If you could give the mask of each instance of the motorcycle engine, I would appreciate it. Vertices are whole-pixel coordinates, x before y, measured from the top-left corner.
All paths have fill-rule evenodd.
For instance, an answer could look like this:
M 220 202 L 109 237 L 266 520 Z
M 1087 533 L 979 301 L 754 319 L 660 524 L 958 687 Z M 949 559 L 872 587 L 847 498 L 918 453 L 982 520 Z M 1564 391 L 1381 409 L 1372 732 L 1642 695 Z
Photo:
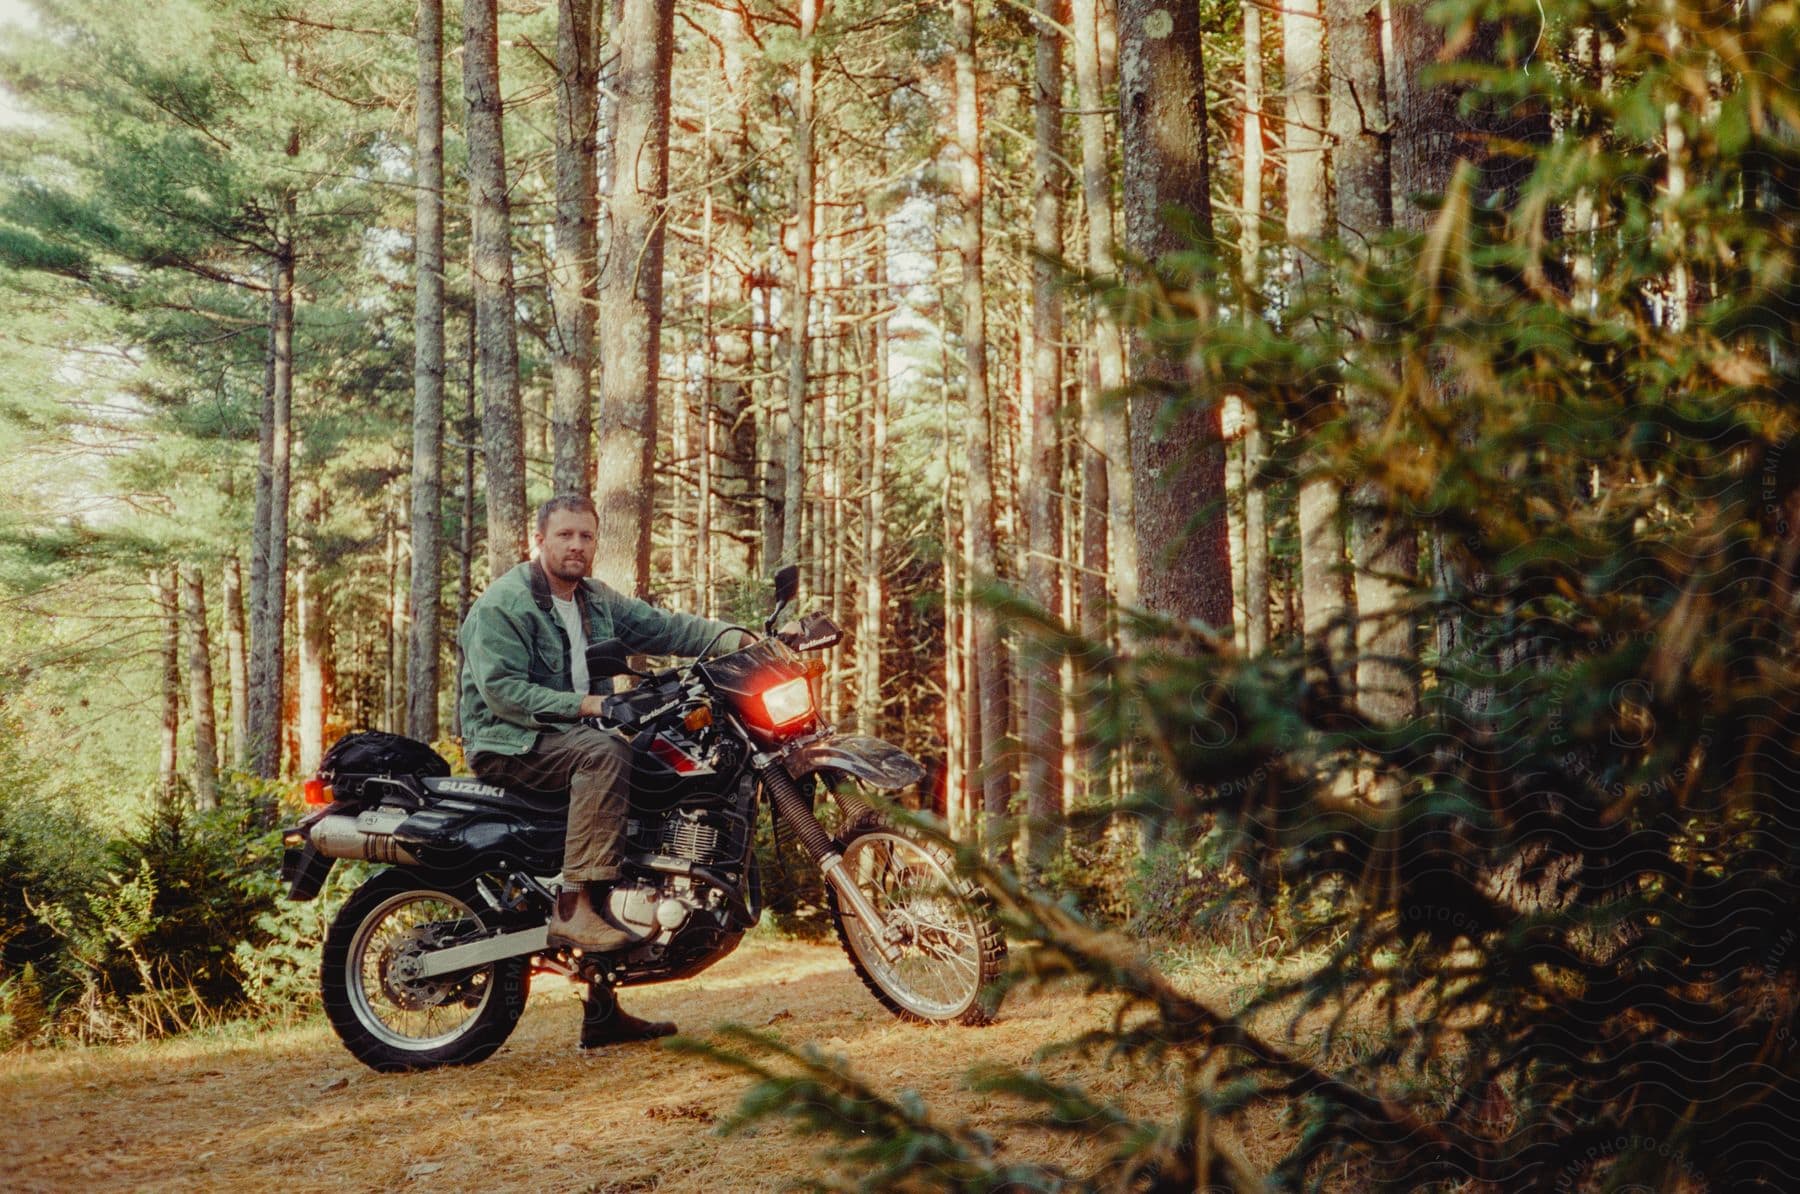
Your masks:
M 734 868 L 744 852 L 744 831 L 740 817 L 714 809 L 679 808 L 647 822 L 633 820 L 627 829 L 634 849 L 643 854 L 719 869 Z M 613 886 L 607 908 L 614 921 L 645 937 L 680 928 L 695 913 L 717 909 L 723 899 L 713 886 L 678 874 L 661 874 Z
M 731 868 L 741 856 L 744 844 L 741 818 L 715 809 L 695 808 L 677 808 L 659 817 L 634 820 L 629 827 L 632 843 L 640 852 L 712 868 Z

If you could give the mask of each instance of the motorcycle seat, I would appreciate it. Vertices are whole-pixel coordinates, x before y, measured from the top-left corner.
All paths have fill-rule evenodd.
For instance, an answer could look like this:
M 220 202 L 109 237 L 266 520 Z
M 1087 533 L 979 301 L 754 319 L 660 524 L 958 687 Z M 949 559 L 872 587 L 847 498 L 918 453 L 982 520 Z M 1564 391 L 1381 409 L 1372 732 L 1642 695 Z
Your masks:
M 447 797 L 493 805 L 514 810 L 522 809 L 537 813 L 561 813 L 566 811 L 569 797 L 566 789 L 555 792 L 545 792 L 514 788 L 505 788 L 465 776 L 426 777 L 421 780 L 429 795 Z

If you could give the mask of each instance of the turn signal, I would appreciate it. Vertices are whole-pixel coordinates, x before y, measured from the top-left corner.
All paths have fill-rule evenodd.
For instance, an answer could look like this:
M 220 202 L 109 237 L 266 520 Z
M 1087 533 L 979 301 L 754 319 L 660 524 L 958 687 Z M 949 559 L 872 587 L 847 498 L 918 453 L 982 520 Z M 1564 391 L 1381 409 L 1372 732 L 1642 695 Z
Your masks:
M 314 777 L 304 782 L 304 800 L 306 804 L 323 806 L 333 803 L 333 795 L 331 787 L 322 779 L 318 777 Z
M 696 732 L 711 725 L 713 720 L 710 706 L 701 705 L 687 712 L 683 719 L 683 725 L 690 732 Z

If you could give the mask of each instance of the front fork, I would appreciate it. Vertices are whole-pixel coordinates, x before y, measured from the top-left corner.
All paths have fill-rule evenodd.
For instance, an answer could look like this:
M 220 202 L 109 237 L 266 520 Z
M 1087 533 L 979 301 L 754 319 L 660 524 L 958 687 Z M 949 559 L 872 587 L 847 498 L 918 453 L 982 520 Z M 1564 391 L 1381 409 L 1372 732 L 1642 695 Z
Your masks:
M 842 856 L 812 810 L 809 802 L 794 779 L 778 759 L 770 759 L 758 768 L 759 776 L 769 792 L 774 811 L 796 836 L 838 895 L 841 904 L 866 925 L 872 938 L 888 963 L 893 964 L 900 959 L 899 929 L 889 926 L 844 866 Z

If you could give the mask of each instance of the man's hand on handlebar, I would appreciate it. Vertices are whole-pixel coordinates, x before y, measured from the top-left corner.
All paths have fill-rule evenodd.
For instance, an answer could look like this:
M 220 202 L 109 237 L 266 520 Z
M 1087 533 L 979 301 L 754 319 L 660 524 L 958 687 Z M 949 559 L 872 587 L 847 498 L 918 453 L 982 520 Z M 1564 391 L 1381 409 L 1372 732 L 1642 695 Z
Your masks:
M 601 695 L 591 694 L 583 697 L 578 712 L 578 717 L 598 717 L 602 714 L 604 707 L 603 703 L 605 698 Z

